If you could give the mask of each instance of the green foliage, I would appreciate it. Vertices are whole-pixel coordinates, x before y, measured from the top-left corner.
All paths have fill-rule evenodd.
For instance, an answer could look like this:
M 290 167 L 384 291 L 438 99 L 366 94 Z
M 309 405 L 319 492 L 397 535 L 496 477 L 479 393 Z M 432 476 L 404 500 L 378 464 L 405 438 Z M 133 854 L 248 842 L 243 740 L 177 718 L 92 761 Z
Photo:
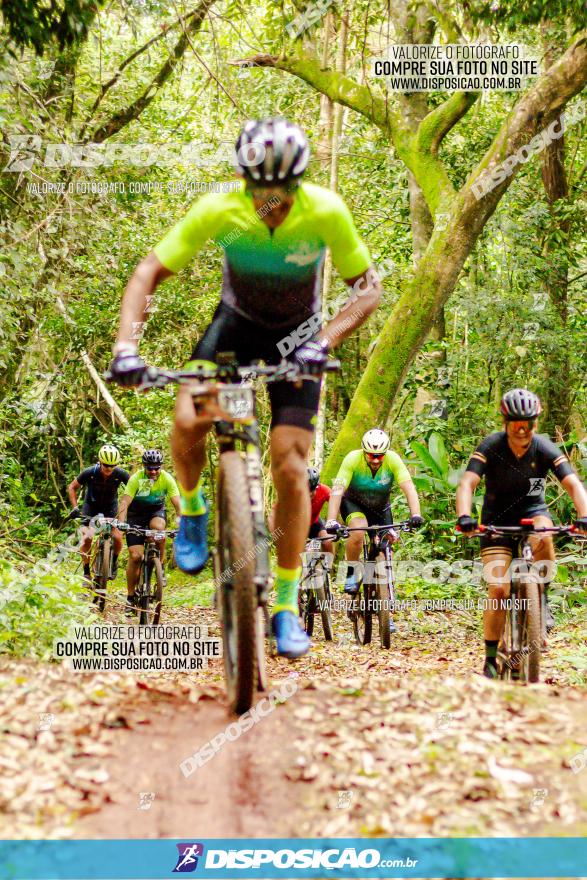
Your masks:
M 18 656 L 28 656 L 48 660 L 51 656 L 53 640 L 58 637 L 64 637 L 70 627 L 96 621 L 80 578 L 74 575 L 63 566 L 52 566 L 51 570 L 38 574 L 24 573 L 5 562 L 0 567 L 0 654 L 7 653 Z
M 20 47 L 28 46 L 33 48 L 38 55 L 42 55 L 48 45 L 54 42 L 62 49 L 83 39 L 94 17 L 96 7 L 100 4 L 100 0 L 1 0 L 0 7 L 6 28 L 11 39 Z
M 414 467 L 413 481 L 421 499 L 423 514 L 427 522 L 425 534 L 430 541 L 435 552 L 443 555 L 455 553 L 461 555 L 462 545 L 454 531 L 456 517 L 454 509 L 454 496 L 460 478 L 464 470 L 464 466 L 457 468 L 452 467 L 443 437 L 438 432 L 431 432 L 427 444 L 415 439 L 409 444 L 414 457 L 411 462 Z M 476 498 L 474 503 L 479 504 L 480 499 Z

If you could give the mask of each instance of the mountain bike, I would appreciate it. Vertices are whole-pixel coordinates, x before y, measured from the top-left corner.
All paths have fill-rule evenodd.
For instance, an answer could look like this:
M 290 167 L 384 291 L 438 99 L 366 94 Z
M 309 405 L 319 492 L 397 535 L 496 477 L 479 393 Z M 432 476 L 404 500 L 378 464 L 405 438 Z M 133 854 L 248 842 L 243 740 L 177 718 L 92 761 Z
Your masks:
M 330 609 L 332 602 L 332 596 L 330 588 L 330 570 L 327 558 L 333 554 L 322 553 L 322 541 L 331 538 L 316 538 L 308 540 L 302 558 L 303 564 L 302 577 L 299 585 L 298 600 L 299 614 L 306 632 L 310 637 L 314 630 L 314 615 L 320 614 L 325 641 L 333 641 L 333 627 Z
M 265 662 L 265 636 L 271 638 L 268 604 L 270 582 L 269 537 L 265 523 L 259 428 L 256 415 L 256 392 L 251 380 L 300 382 L 305 379 L 319 381 L 319 376 L 305 374 L 294 364 L 284 361 L 277 365 L 238 366 L 232 352 L 217 354 L 217 366 L 178 372 L 148 368 L 147 378 L 138 390 L 164 387 L 172 383 L 185 385 L 191 394 L 197 414 L 209 417 L 214 423 L 220 456 L 218 472 L 215 526 L 215 547 L 213 553 L 217 602 L 222 628 L 224 665 L 230 709 L 239 715 L 245 712 L 252 706 L 255 690 L 265 690 L 267 685 Z M 323 368 L 329 372 L 340 368 L 339 361 L 331 361 Z
M 342 526 L 334 536 L 335 540 L 348 537 L 351 531 L 364 531 L 363 552 L 363 564 L 354 566 L 359 578 L 359 588 L 351 603 L 347 613 L 352 623 L 355 639 L 358 644 L 365 645 L 372 641 L 373 617 L 377 616 L 381 648 L 389 649 L 391 644 L 390 625 L 390 614 L 395 602 L 395 582 L 394 578 L 392 546 L 402 532 L 411 531 L 409 520 L 391 525 L 359 527 Z
M 92 579 L 91 586 L 93 594 L 92 603 L 96 605 L 99 612 L 104 612 L 108 581 L 113 578 L 112 530 L 120 525 L 115 518 L 104 517 L 99 515 L 94 517 L 81 517 L 80 522 L 85 525 L 90 525 L 96 529 L 97 535 L 92 550 L 93 556 L 91 564 Z
M 120 522 L 119 526 L 122 531 L 130 532 L 140 535 L 144 538 L 144 548 L 140 566 L 139 577 L 135 588 L 134 599 L 135 607 L 139 613 L 139 625 L 157 625 L 160 621 L 163 592 L 166 582 L 159 547 L 156 542 L 168 537 L 173 538 L 177 534 L 177 530 L 166 530 L 148 529 Z
M 576 532 L 574 526 L 534 527 L 533 519 L 522 519 L 519 526 L 479 525 L 479 532 L 489 535 L 514 538 L 518 539 L 518 556 L 512 559 L 510 568 L 511 578 L 510 601 L 506 603 L 504 632 L 498 645 L 497 662 L 498 675 L 499 679 L 535 683 L 540 681 L 540 659 L 546 636 L 546 599 L 541 579 L 534 567 L 534 556 L 529 537 L 534 534 L 571 535 Z

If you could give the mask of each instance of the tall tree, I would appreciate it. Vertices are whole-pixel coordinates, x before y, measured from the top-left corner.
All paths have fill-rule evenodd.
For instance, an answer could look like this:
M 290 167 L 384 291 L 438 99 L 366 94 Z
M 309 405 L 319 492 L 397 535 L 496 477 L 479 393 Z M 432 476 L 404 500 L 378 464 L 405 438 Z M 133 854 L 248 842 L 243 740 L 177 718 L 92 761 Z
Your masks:
M 519 169 L 516 164 L 501 181 L 478 198 L 480 179 L 494 170 L 544 129 L 546 121 L 561 112 L 569 101 L 582 90 L 587 82 L 587 30 L 579 33 L 562 57 L 548 68 L 515 103 L 485 154 L 472 169 L 463 186 L 458 191 L 452 183 L 445 165 L 439 156 L 439 149 L 445 137 L 464 116 L 476 100 L 475 93 L 455 93 L 426 113 L 413 132 L 402 114 L 391 102 L 388 94 L 322 67 L 319 60 L 294 46 L 279 55 L 258 54 L 246 61 L 260 67 L 270 67 L 297 76 L 318 91 L 363 115 L 384 132 L 420 188 L 435 224 L 433 234 L 412 275 L 404 281 L 400 298 L 380 334 L 377 344 L 355 391 L 351 405 L 325 467 L 326 477 L 332 476 L 343 456 L 355 444 L 357 435 L 365 424 L 380 424 L 385 421 L 411 363 L 432 328 L 439 313 L 454 289 L 460 273 L 480 234 Z M 442 223 L 437 222 L 437 214 L 443 214 Z

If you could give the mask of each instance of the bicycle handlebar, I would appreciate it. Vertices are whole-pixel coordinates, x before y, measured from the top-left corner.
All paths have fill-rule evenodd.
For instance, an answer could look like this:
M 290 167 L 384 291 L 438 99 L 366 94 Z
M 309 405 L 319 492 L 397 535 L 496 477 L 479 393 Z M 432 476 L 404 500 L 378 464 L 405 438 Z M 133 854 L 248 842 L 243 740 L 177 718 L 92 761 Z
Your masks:
M 179 533 L 177 529 L 166 530 L 164 529 L 148 529 L 137 526 L 133 526 L 126 523 L 119 523 L 120 531 L 131 532 L 148 537 L 155 537 L 159 536 L 168 537 L 175 537 Z
M 234 364 L 220 365 L 214 369 L 201 367 L 190 370 L 174 371 L 150 366 L 146 368 L 147 377 L 140 385 L 136 386 L 137 390 L 142 391 L 165 387 L 170 384 L 182 384 L 192 381 L 219 381 L 230 382 L 236 379 L 243 381 L 253 378 L 262 378 L 267 382 L 286 381 L 295 382 L 305 380 L 318 381 L 322 373 L 339 371 L 341 365 L 340 361 L 335 359 L 329 360 L 318 373 L 303 373 L 301 368 L 296 364 L 283 359 L 279 364 L 262 366 L 258 364 L 243 366 Z M 109 371 L 104 374 L 105 381 L 110 381 L 114 379 L 113 374 Z
M 354 527 L 342 526 L 335 532 L 329 532 L 328 538 L 320 538 L 316 540 L 337 540 L 348 537 L 349 533 L 353 531 L 375 532 L 402 531 L 410 532 L 414 530 L 409 520 L 401 522 L 378 526 Z
M 507 535 L 526 535 L 546 533 L 550 533 L 554 535 L 561 535 L 565 534 L 580 538 L 584 537 L 574 525 L 565 525 L 546 527 L 535 527 L 533 522 L 525 523 L 522 520 L 522 524 L 515 526 L 504 526 L 488 524 L 478 524 L 476 530 L 470 533 L 464 532 L 457 528 L 456 530 L 464 536 L 479 537 L 484 534 L 509 536 Z

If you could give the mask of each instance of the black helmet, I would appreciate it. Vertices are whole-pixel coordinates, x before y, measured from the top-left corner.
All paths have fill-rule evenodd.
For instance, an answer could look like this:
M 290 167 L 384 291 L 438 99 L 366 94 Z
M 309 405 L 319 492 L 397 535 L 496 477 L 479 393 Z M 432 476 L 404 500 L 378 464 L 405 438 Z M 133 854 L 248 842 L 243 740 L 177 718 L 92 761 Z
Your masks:
M 506 420 L 510 421 L 515 420 L 528 420 L 535 419 L 541 413 L 542 409 L 540 400 L 538 396 L 529 390 L 517 388 L 509 391 L 501 398 L 500 409 Z
M 143 453 L 142 458 L 142 463 L 146 466 L 162 466 L 163 460 L 163 455 L 159 450 L 155 449 L 148 449 Z
M 308 467 L 308 477 L 309 487 L 310 491 L 314 491 L 317 487 L 319 483 L 320 475 L 318 470 L 313 467 Z
M 281 117 L 274 117 L 261 120 L 253 120 L 246 122 L 235 144 L 235 167 L 251 182 L 269 186 L 290 182 L 301 177 L 309 164 L 310 149 L 306 135 L 298 126 Z

